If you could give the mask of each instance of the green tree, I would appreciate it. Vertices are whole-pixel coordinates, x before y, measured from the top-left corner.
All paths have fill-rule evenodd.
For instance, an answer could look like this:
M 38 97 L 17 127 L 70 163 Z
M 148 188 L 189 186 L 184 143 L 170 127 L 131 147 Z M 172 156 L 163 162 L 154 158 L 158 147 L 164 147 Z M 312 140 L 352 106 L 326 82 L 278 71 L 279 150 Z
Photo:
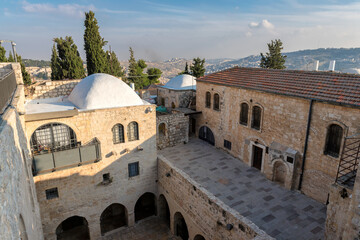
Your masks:
M 24 84 L 26 85 L 30 85 L 32 83 L 31 80 L 30 75 L 26 70 L 25 66 L 22 60 L 21 56 L 20 56 L 16 54 L 17 56 L 16 55 L 17 59 L 17 62 L 20 63 L 22 75 Z
M 95 73 L 105 73 L 109 72 L 108 60 L 105 52 L 103 49 L 107 42 L 100 36 L 98 23 L 96 18 L 94 12 L 90 11 L 87 13 L 85 13 L 85 19 L 84 26 L 85 24 L 84 43 L 84 49 L 86 53 L 86 58 L 88 75 Z
M 261 54 L 261 58 L 260 67 L 270 69 L 284 69 L 286 68 L 284 64 L 287 56 L 281 54 L 281 50 L 283 49 L 281 40 L 279 39 L 274 39 L 276 40 L 271 40 L 271 43 L 266 44 L 268 45 L 269 52 L 267 52 L 264 56 L 262 52 Z
M 9 56 L 7 60 L 9 62 L 15 62 L 15 60 L 10 50 L 9 55 Z
M 191 74 L 188 68 L 188 64 L 187 61 L 185 67 L 184 71 L 180 72 L 178 75 L 186 74 L 190 74 L 191 76 Z
M 128 73 L 128 82 L 136 84 L 135 85 L 136 89 L 139 89 L 140 85 L 140 77 L 138 74 L 138 65 L 134 56 L 134 52 L 132 48 L 130 46 L 129 50 L 130 54 L 129 62 Z
M 193 63 L 190 67 L 191 71 L 191 75 L 197 78 L 204 76 L 205 72 L 205 66 L 204 68 L 205 60 L 206 59 L 201 59 L 198 57 L 193 59 Z
M 148 79 L 149 83 L 148 85 L 156 83 L 159 83 L 159 80 L 157 80 L 161 77 L 162 71 L 160 69 L 156 68 L 148 68 L 147 71 Z
M 57 45 L 57 48 L 59 61 L 61 68 L 61 76 L 65 79 L 77 79 L 85 77 L 85 71 L 83 67 L 83 63 L 78 52 L 77 47 L 74 43 L 72 37 L 66 36 L 65 39 L 61 38 L 55 38 L 54 41 Z
M 6 52 L 5 48 L 1 46 L 1 42 L 0 44 L 0 62 L 7 62 L 6 53 Z
M 123 77 L 125 74 L 116 55 L 114 51 L 111 51 L 111 53 L 108 51 L 106 51 L 106 54 L 109 68 L 107 73 L 111 74 L 111 75 L 119 77 Z
M 63 79 L 61 66 L 60 64 L 60 60 L 58 56 L 55 44 L 53 44 L 51 60 L 51 80 L 59 80 Z

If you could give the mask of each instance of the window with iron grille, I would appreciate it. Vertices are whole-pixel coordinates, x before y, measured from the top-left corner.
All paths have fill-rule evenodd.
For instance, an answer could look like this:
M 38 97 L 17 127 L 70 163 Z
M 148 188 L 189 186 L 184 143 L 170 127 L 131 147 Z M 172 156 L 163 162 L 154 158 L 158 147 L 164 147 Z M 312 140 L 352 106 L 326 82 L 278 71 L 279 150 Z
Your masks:
M 258 106 L 254 106 L 252 110 L 252 118 L 251 127 L 257 130 L 260 130 L 261 120 L 262 111 L 260 107 Z
M 230 150 L 231 150 L 231 142 L 227 140 L 224 139 L 224 147 Z
M 129 177 L 133 177 L 139 175 L 139 162 L 135 162 L 133 163 L 129 163 L 128 166 Z
M 210 108 L 211 106 L 211 93 L 210 92 L 206 92 L 206 100 L 205 98 L 206 102 L 205 107 Z
M 340 126 L 336 124 L 331 124 L 328 128 L 327 132 L 326 143 L 324 152 L 327 156 L 328 155 L 335 157 L 339 157 L 340 150 L 343 134 L 343 128 Z
M 240 124 L 247 126 L 248 124 L 248 113 L 249 107 L 247 103 L 243 103 L 241 104 L 240 117 Z
M 46 192 L 46 199 L 48 200 L 52 199 L 57 198 L 59 197 L 58 192 L 58 188 L 50 188 L 52 189 L 48 189 L 44 192 Z
M 216 110 L 220 110 L 220 99 L 219 94 L 215 93 L 214 96 L 214 104 L 213 109 Z
M 114 144 L 119 143 L 123 143 L 125 142 L 124 137 L 124 128 L 122 124 L 117 124 L 112 128 L 113 136 L 113 142 Z
M 127 133 L 128 137 L 128 141 L 132 141 L 139 140 L 138 127 L 138 123 L 134 121 L 134 122 L 129 123 L 128 126 Z
M 66 125 L 58 123 L 51 123 L 42 126 L 35 130 L 31 137 L 30 143 L 33 154 L 35 155 L 46 152 L 58 151 L 62 150 L 69 149 L 76 147 L 77 143 L 75 132 L 71 128 Z

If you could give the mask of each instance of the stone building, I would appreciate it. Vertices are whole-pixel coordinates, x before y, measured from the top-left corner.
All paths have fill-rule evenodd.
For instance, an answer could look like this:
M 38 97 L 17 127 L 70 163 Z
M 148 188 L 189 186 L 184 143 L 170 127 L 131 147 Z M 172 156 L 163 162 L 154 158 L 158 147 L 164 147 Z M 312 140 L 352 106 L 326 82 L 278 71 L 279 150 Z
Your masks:
M 227 151 L 249 165 L 258 169 L 269 179 L 279 183 L 289 189 L 299 189 L 305 194 L 325 204 L 328 200 L 331 184 L 335 182 L 345 138 L 360 132 L 360 97 L 359 93 L 360 83 L 360 76 L 328 72 L 314 72 L 235 67 L 197 79 L 197 110 L 202 112 L 198 119 L 198 136 L 212 144 Z
M 195 101 L 196 83 L 196 78 L 190 75 L 186 74 L 182 74 L 175 77 L 171 79 L 163 86 L 158 86 L 158 105 L 164 106 L 168 108 L 187 108 L 195 104 L 194 99 Z

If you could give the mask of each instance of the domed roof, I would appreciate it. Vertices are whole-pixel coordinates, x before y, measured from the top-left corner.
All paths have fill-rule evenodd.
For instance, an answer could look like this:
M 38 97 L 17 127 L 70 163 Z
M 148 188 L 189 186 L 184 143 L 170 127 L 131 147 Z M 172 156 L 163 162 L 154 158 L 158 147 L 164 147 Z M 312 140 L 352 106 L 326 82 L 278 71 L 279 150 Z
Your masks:
M 177 90 L 188 90 L 192 89 L 196 90 L 196 78 L 190 75 L 186 74 L 181 74 L 183 75 L 179 75 L 169 80 L 163 87 L 165 88 Z
M 108 108 L 129 106 L 142 105 L 144 104 L 141 98 L 137 95 L 133 89 L 121 80 L 113 76 L 107 74 L 101 73 L 97 73 L 86 77 L 79 82 L 72 91 L 68 98 L 74 105 L 80 109 L 93 109 Z
M 342 72 L 346 73 L 353 74 L 360 74 L 360 69 L 358 68 L 348 68 L 350 69 L 346 69 Z

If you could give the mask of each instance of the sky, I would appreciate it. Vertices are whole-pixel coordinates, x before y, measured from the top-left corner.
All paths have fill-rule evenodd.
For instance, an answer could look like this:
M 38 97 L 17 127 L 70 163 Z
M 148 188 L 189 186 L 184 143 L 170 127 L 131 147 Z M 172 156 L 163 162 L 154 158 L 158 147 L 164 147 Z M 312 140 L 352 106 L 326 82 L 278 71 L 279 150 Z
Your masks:
M 85 55 L 83 48 L 84 13 L 90 10 L 94 11 L 100 27 L 100 34 L 108 43 L 106 50 L 110 46 L 121 61 L 129 58 L 129 46 L 134 49 L 135 57 L 153 61 L 165 60 L 177 57 L 188 58 L 200 57 L 208 59 L 215 58 L 241 58 L 267 51 L 267 43 L 274 39 L 282 39 L 285 52 L 307 49 L 338 47 L 350 48 L 355 47 L 360 47 L 360 1 L 344 0 L 229 0 L 183 0 L 179 1 L 171 0 L 118 0 L 38 1 L 0 0 L 0 40 L 11 40 L 16 42 L 17 52 L 24 58 L 49 60 L 51 56 L 52 40 L 57 37 L 72 36 L 84 61 Z M 3 43 L 4 47 L 9 50 L 11 44 Z

